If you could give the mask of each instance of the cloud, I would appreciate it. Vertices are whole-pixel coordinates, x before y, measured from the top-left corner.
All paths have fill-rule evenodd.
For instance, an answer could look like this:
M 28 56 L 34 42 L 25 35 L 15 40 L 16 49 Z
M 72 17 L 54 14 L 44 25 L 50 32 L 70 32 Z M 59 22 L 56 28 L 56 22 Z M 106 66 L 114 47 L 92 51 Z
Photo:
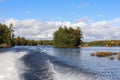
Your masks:
M 107 40 L 116 39 L 120 39 L 120 30 L 119 32 L 120 28 L 120 25 L 116 25 L 120 23 L 115 20 L 117 19 L 115 19 L 111 21 L 101 21 L 89 24 L 88 24 L 82 28 L 83 30 L 84 36 L 84 40 L 88 40 L 86 41 L 93 40 Z
M 26 37 L 24 38 L 31 39 L 37 39 L 35 40 L 42 39 L 52 39 L 53 37 L 54 30 L 55 32 L 61 25 L 65 25 L 69 27 L 70 26 L 74 28 L 77 28 L 77 26 L 81 26 L 80 27 L 83 32 L 84 41 L 102 40 L 115 39 L 120 39 L 120 18 L 115 19 L 107 21 L 104 20 L 104 21 L 93 22 L 89 23 L 86 22 L 87 18 L 84 21 L 84 17 L 83 20 L 76 22 L 72 23 L 69 21 L 62 22 L 60 21 L 41 21 L 34 19 L 19 20 L 12 18 L 8 19 L 0 20 L 0 22 L 4 23 L 9 26 L 11 22 L 12 23 L 14 24 L 14 28 L 16 37 L 19 36 Z
M 45 39 L 49 38 L 53 38 L 52 37 L 53 32 L 57 29 L 60 24 L 61 26 L 61 22 L 47 22 L 39 21 L 35 19 L 22 20 L 18 20 L 11 18 L 9 19 L 4 21 L 4 23 L 8 25 L 9 27 L 10 23 L 13 23 L 15 31 L 14 34 L 15 32 L 16 36 L 22 36 L 27 38 L 28 39 L 42 39 L 45 38 L 43 39 L 47 38 Z

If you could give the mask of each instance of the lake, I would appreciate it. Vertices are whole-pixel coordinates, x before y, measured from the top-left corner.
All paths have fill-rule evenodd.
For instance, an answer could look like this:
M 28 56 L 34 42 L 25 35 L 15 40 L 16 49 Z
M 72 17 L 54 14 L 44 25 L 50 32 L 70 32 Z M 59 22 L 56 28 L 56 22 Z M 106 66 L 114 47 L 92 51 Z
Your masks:
M 93 53 L 100 51 L 120 52 L 120 47 L 93 47 L 75 48 L 55 48 L 51 46 L 16 46 L 12 48 L 0 49 L 0 80 L 120 80 L 120 60 L 117 60 L 117 56 L 114 60 L 110 60 L 108 57 L 104 57 L 100 58 L 91 56 L 90 54 Z

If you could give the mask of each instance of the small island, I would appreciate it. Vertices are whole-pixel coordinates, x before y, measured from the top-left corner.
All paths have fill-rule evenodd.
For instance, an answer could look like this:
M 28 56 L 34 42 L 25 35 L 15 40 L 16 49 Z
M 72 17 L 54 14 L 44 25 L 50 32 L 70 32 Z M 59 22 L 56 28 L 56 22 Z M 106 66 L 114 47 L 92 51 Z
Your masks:
M 67 28 L 66 26 L 63 27 L 59 27 L 59 29 L 58 30 L 54 32 L 54 36 L 53 43 L 54 47 L 60 47 L 65 48 L 78 47 L 80 44 L 81 46 L 82 39 L 81 41 L 82 36 L 82 32 L 80 28 L 78 26 L 77 29 L 73 29 L 72 27 Z
M 116 54 L 117 56 L 117 57 L 120 61 L 120 52 L 106 52 L 103 51 L 99 52 L 91 53 L 91 56 L 102 57 L 109 57 L 112 61 L 115 57 Z

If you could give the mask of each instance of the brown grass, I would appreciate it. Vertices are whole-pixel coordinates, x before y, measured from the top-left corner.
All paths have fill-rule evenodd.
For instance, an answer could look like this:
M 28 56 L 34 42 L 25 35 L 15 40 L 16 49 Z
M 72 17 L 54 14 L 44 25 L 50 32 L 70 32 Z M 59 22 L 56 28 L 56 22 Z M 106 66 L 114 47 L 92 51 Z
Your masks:
M 117 55 L 119 53 L 113 52 L 98 52 L 94 53 L 91 53 L 91 56 L 104 57 L 108 56 Z

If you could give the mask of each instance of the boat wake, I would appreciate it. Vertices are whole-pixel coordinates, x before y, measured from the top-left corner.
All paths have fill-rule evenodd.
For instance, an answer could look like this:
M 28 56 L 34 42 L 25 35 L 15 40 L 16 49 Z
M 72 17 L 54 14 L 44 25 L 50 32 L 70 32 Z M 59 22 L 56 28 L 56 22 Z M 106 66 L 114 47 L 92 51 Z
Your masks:
M 109 80 L 104 78 L 103 78 L 99 76 L 96 76 L 95 74 L 88 72 L 85 70 L 80 69 L 75 66 L 74 66 L 67 64 L 59 59 L 57 59 L 52 56 L 50 56 L 44 53 L 39 54 L 36 52 L 32 52 L 23 57 L 23 61 L 25 64 L 27 68 L 24 74 L 23 75 L 25 79 L 26 80 Z
M 88 70 L 80 69 L 76 66 L 68 64 L 65 62 L 61 60 L 56 58 L 56 57 L 51 56 L 43 52 L 42 52 L 38 49 L 31 50 L 27 49 L 28 50 L 22 50 L 19 49 L 11 51 L 6 51 L 0 52 L 0 80 L 109 80 L 104 78 L 103 78 L 87 71 Z
M 28 52 L 17 52 L 15 55 L 15 52 L 11 51 L 7 51 L 9 52 L 1 52 L 0 55 L 0 62 L 1 60 L 0 65 L 0 80 L 23 80 L 22 76 L 20 75 L 24 72 L 22 70 L 24 66 L 22 62 L 21 63 L 20 58 L 26 54 Z

